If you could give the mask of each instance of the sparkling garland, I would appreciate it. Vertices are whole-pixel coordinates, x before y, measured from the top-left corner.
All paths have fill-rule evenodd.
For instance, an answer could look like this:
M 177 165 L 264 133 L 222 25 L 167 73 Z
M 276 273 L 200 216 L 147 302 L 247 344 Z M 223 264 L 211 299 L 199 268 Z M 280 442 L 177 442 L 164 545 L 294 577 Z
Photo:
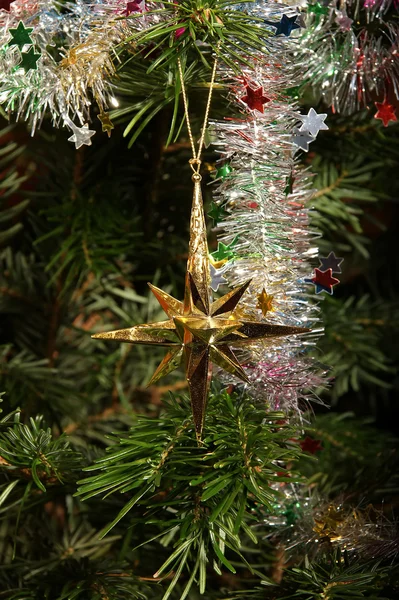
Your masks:
M 311 142 L 320 128 L 327 129 L 324 123 L 325 116 L 311 113 L 302 116 L 283 90 L 293 86 L 292 71 L 288 50 L 293 43 L 288 36 L 278 36 L 272 54 L 255 62 L 253 69 L 244 69 L 239 79 L 226 69 L 221 69 L 219 74 L 230 86 L 229 102 L 240 116 L 210 123 L 210 136 L 221 157 L 216 175 L 215 206 L 212 212 L 217 223 L 218 249 L 214 254 L 215 266 L 223 268 L 223 277 L 234 287 L 252 278 L 251 286 L 243 300 L 244 311 L 253 316 L 263 317 L 270 323 L 299 325 L 312 328 L 311 335 L 288 341 L 280 340 L 272 344 L 258 344 L 247 357 L 246 372 L 251 382 L 246 391 L 273 409 L 280 409 L 299 416 L 301 405 L 315 396 L 315 389 L 323 384 L 325 372 L 310 355 L 309 350 L 315 343 L 322 330 L 319 324 L 318 307 L 305 281 L 311 270 L 309 260 L 315 260 L 318 252 L 315 242 L 317 234 L 309 231 L 308 204 L 312 194 L 309 175 L 298 164 L 294 154 L 302 144 L 296 139 L 306 135 Z M 258 3 L 253 9 L 256 15 L 281 24 L 287 8 L 274 6 L 272 15 L 265 4 Z M 213 277 L 218 278 L 220 271 L 216 270 Z
M 399 540 L 395 523 L 391 521 L 379 510 L 370 505 L 362 508 L 352 506 L 342 499 L 332 501 L 322 497 L 315 491 L 308 491 L 306 487 L 293 484 L 281 484 L 275 488 L 280 494 L 280 499 L 276 500 L 271 514 L 265 513 L 263 508 L 254 507 L 253 511 L 258 520 L 258 528 L 265 529 L 265 537 L 273 539 L 274 543 L 284 550 L 286 558 L 303 555 L 314 556 L 322 549 L 327 550 L 337 547 L 357 557 L 361 556 L 367 559 L 381 557 L 393 560 L 399 555 Z
M 117 102 L 112 93 L 111 82 L 118 64 L 117 46 L 128 39 L 138 26 L 144 27 L 152 23 L 158 17 L 146 17 L 141 20 L 123 19 L 119 17 L 130 14 L 129 5 L 125 0 L 106 0 L 91 2 L 81 0 L 66 2 L 61 5 L 57 0 L 41 0 L 34 2 L 15 0 L 7 10 L 0 10 L 0 103 L 6 111 L 15 113 L 17 119 L 29 121 L 33 133 L 47 113 L 51 116 L 55 126 L 66 126 L 72 130 L 75 142 L 76 128 L 81 129 L 76 136 L 83 144 L 91 145 L 90 136 L 85 135 L 93 101 L 99 106 L 101 122 L 106 121 L 105 131 L 110 131 L 105 111 Z M 38 54 L 36 62 L 27 69 L 22 68 L 20 50 L 10 43 L 10 30 L 21 26 L 31 28 L 32 43 Z
M 297 65 L 297 71 L 305 85 L 313 87 L 334 110 L 343 114 L 350 114 L 359 109 L 367 107 L 370 102 L 378 102 L 393 108 L 391 102 L 399 98 L 399 24 L 397 19 L 390 19 L 399 7 L 399 0 L 344 0 L 340 2 L 309 2 L 305 19 L 306 29 L 303 30 L 298 47 L 293 49 L 294 59 Z M 392 117 L 387 120 L 382 118 L 385 126 L 397 117 L 391 110 Z

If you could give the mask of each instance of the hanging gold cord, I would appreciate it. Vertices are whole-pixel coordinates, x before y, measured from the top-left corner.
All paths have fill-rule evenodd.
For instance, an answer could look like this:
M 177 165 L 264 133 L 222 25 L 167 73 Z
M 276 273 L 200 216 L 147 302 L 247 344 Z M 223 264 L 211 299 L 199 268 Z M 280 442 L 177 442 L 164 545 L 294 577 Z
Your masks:
M 217 60 L 215 57 L 212 73 L 209 91 L 205 113 L 201 136 L 199 141 L 198 150 L 195 147 L 195 143 L 192 132 L 188 109 L 188 100 L 184 82 L 182 67 L 181 62 L 179 57 L 178 62 L 178 66 L 181 84 L 187 128 L 192 150 L 193 156 L 189 162 L 192 169 L 198 176 L 201 164 L 200 159 L 204 143 L 205 134 L 208 120 L 214 85 L 217 65 Z

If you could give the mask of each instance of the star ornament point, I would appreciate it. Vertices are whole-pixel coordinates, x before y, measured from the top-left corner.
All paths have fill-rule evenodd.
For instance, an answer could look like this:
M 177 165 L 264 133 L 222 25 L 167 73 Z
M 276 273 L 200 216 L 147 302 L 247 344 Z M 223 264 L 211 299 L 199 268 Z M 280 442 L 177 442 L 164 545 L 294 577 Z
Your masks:
M 184 301 L 178 300 L 161 289 L 149 284 L 151 290 L 167 316 L 166 320 L 93 335 L 95 339 L 111 340 L 136 344 L 146 344 L 166 347 L 167 352 L 150 380 L 149 385 L 155 383 L 162 377 L 170 373 L 183 364 L 189 389 L 194 423 L 197 440 L 201 439 L 211 372 L 211 365 L 214 364 L 245 382 L 249 380 L 231 347 L 245 346 L 265 338 L 273 338 L 302 333 L 310 330 L 301 327 L 283 326 L 261 322 L 240 317 L 237 306 L 248 288 L 250 280 L 235 288 L 216 300 L 211 301 L 211 288 L 210 265 L 201 192 L 199 182 L 195 183 L 191 218 L 189 250 L 185 283 Z
M 257 340 L 291 335 L 305 332 L 310 330 L 300 327 L 282 326 L 241 319 L 234 314 L 234 310 L 251 282 L 249 281 L 234 289 L 208 305 L 199 297 L 197 288 L 193 279 L 189 277 L 186 281 L 186 296 L 191 306 L 189 313 L 185 309 L 184 302 L 179 301 L 162 290 L 150 285 L 152 291 L 169 318 L 165 321 L 135 326 L 130 328 L 92 335 L 94 339 L 110 340 L 130 343 L 163 346 L 167 348 L 167 352 L 148 384 L 153 385 L 162 377 L 172 372 L 183 363 L 186 369 L 186 377 L 189 385 L 196 433 L 200 440 L 202 430 L 208 386 L 208 376 L 211 362 L 247 383 L 248 378 L 231 347 L 246 345 Z

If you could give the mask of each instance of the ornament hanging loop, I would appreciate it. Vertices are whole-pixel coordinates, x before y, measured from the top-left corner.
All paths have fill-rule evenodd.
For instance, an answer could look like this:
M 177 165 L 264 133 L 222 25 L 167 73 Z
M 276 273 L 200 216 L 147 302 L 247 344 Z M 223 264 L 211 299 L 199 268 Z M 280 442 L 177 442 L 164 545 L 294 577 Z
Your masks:
M 178 68 L 183 98 L 184 109 L 188 133 L 192 150 L 192 158 L 188 161 L 194 174 L 199 174 L 201 163 L 200 158 L 204 144 L 205 138 L 205 134 L 208 120 L 216 74 L 217 64 L 217 59 L 215 59 L 212 71 L 211 79 L 206 107 L 201 135 L 198 146 L 198 150 L 196 150 L 195 143 L 191 127 L 188 108 L 188 100 L 184 82 L 183 70 L 180 58 L 178 58 Z
M 194 173 L 195 174 L 199 175 L 199 173 L 201 165 L 201 160 L 198 158 L 192 158 L 188 161 L 189 163 L 191 168 Z

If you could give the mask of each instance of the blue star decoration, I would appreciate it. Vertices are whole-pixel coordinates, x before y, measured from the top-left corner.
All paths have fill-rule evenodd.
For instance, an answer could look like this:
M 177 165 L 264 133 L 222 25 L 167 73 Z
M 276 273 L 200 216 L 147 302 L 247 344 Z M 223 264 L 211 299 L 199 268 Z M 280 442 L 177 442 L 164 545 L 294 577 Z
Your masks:
M 330 268 L 324 272 L 315 267 L 314 272 L 314 276 L 311 278 L 305 278 L 304 281 L 306 283 L 311 283 L 315 285 L 315 291 L 317 295 L 323 291 L 331 295 L 333 294 L 333 286 L 339 283 L 338 279 L 332 276 L 332 269 Z
M 331 269 L 332 273 L 342 273 L 342 270 L 340 266 L 344 259 L 339 257 L 336 257 L 334 252 L 330 252 L 327 257 L 319 257 L 320 263 L 320 271 L 326 271 Z
M 293 15 L 295 16 L 289 17 L 284 14 L 281 19 L 279 23 L 269 21 L 265 21 L 265 23 L 270 25 L 276 28 L 275 36 L 283 34 L 287 37 L 290 36 L 291 32 L 296 29 L 300 29 L 300 25 L 296 22 L 298 15 Z

